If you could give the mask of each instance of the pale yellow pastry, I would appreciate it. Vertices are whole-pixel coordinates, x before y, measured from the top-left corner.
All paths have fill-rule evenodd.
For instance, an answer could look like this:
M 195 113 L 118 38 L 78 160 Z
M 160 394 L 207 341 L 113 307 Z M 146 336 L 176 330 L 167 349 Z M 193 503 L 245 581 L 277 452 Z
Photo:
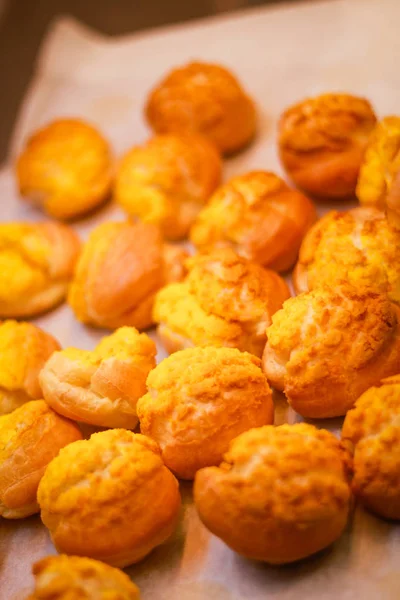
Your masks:
M 54 544 L 58 551 L 98 559 L 115 566 L 123 567 L 141 560 L 156 547 L 168 539 L 173 532 L 177 523 L 181 503 L 178 482 L 162 461 L 157 443 L 147 437 L 122 429 L 114 429 L 93 434 L 89 439 L 70 444 L 49 464 L 39 486 L 38 495 L 42 521 L 49 530 Z
M 286 301 L 281 309 L 272 318 L 272 324 L 267 330 L 267 343 L 263 358 L 263 369 L 273 387 L 283 391 L 294 410 L 306 418 L 324 418 L 344 415 L 364 391 L 381 380 L 398 372 L 400 362 L 400 309 L 387 298 L 386 294 L 374 292 L 371 288 L 354 287 L 344 282 L 333 287 L 323 286 Z
M 109 336 L 102 339 L 92 352 L 74 348 L 68 348 L 54 353 L 46 363 L 40 374 L 40 381 L 44 399 L 58 413 L 75 420 L 107 428 L 118 427 L 134 429 L 138 421 L 136 414 L 136 402 L 146 391 L 146 379 L 148 374 L 156 364 L 156 345 L 145 333 L 140 334 L 134 327 L 122 327 Z
M 204 137 L 194 133 L 158 135 L 152 138 L 145 144 L 133 148 L 123 157 L 117 172 L 114 193 L 114 197 L 129 216 L 160 226 L 166 239 L 180 239 L 186 236 L 196 216 L 220 182 L 222 166 L 218 150 Z
M 233 347 L 261 356 L 266 342 L 265 329 L 271 322 L 271 317 L 291 294 L 284 280 L 278 274 L 240 257 L 231 248 L 225 248 L 203 255 L 197 255 L 188 261 L 189 274 L 183 282 L 171 284 L 165 287 L 157 294 L 154 306 L 154 320 L 159 323 L 158 332 L 167 350 L 171 352 L 192 346 L 202 346 L 207 345 Z
M 356 402 L 354 408 L 347 413 L 342 430 L 342 440 L 350 450 L 354 457 L 353 491 L 358 499 L 368 508 L 380 516 L 391 519 L 400 519 L 400 374 L 382 380 L 377 386 L 369 388 Z
M 307 557 L 335 542 L 340 537 L 347 523 L 351 500 L 348 472 L 350 464 L 349 457 L 333 434 L 307 424 L 285 425 L 277 427 L 267 426 L 250 430 L 233 440 L 220 466 L 202 469 L 197 473 L 194 488 L 195 503 L 200 517 L 206 527 L 235 551 L 249 558 L 273 564 L 285 564 Z
M 0 415 L 9 413 L 22 404 L 33 399 L 38 399 L 42 397 L 42 392 L 39 382 L 39 373 L 46 361 L 52 353 L 60 349 L 59 343 L 49 334 L 32 324 L 8 320 L 0 323 Z
M 63 447 L 83 437 L 77 425 L 55 413 L 43 400 L 34 400 L 24 404 L 11 413 L 0 417 L 0 515 L 5 518 L 12 519 L 22 518 L 33 514 L 39 511 L 36 495 L 39 483 L 47 466 Z
M 36 131 L 27 141 L 26 145 L 18 159 L 16 167 L 17 182 L 22 196 L 43 208 L 45 212 L 55 218 L 65 220 L 78 217 L 100 205 L 108 198 L 111 189 L 113 168 L 111 152 L 108 143 L 94 127 L 79 119 L 59 119 Z
M 159 444 L 164 462 L 180 479 L 192 479 L 199 468 L 219 463 L 231 440 L 240 433 L 254 427 L 272 423 L 274 416 L 271 390 L 261 369 L 261 361 L 256 357 L 233 348 L 197 347 L 177 352 L 161 362 L 149 375 L 147 381 L 148 393 L 138 401 L 137 411 L 140 421 L 141 432 L 153 439 Z

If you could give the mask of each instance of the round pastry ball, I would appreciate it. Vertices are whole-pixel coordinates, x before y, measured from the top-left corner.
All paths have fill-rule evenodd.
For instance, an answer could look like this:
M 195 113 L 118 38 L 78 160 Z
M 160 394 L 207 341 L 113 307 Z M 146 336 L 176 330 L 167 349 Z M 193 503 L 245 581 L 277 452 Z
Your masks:
M 137 400 L 146 392 L 146 379 L 148 374 L 156 364 L 156 345 L 145 333 L 140 334 L 134 327 L 122 327 L 109 336 L 103 338 L 92 352 L 73 348 L 68 348 L 54 353 L 46 363 L 40 374 L 40 382 L 46 402 L 58 413 L 75 420 L 107 428 L 120 427 L 133 430 L 138 422 L 136 411 Z
M 153 315 L 158 324 L 158 333 L 165 347 L 170 353 L 192 346 L 214 346 L 235 347 L 242 351 L 247 351 L 261 357 L 266 341 L 265 329 L 271 322 L 271 317 L 291 295 L 284 280 L 276 273 L 240 257 L 231 248 L 222 248 L 204 255 L 197 255 L 186 262 L 190 272 L 183 282 L 170 284 L 162 289 L 156 296 Z
M 315 209 L 311 201 L 299 192 L 288 187 L 284 181 L 273 173 L 261 171 L 255 171 L 235 177 L 217 190 L 195 220 L 189 237 L 199 251 L 209 251 L 217 247 L 226 246 L 233 248 L 240 255 L 277 271 L 287 271 L 297 259 L 298 252 L 303 236 L 317 218 Z
M 40 511 L 36 496 L 39 483 L 48 464 L 58 453 L 60 449 L 82 438 L 81 433 L 77 425 L 55 413 L 43 400 L 35 400 L 26 403 L 8 415 L 0 416 L 0 515 L 5 518 L 14 519 L 26 517 Z
M 380 516 L 390 519 L 400 520 L 400 374 L 385 379 L 376 386 L 370 388 L 357 400 L 353 409 L 347 413 L 342 430 L 342 440 L 354 455 L 353 479 L 352 484 L 355 495 L 365 506 Z
M 64 225 L 53 222 L 31 223 L 14 222 L 0 224 L 0 318 L 24 318 L 33 316 L 51 309 L 64 300 L 72 277 L 80 249 L 80 243 L 78 237 L 72 229 Z
M 58 341 L 49 334 L 32 324 L 24 322 L 17 322 L 13 320 L 7 320 L 0 323 L 0 415 L 9 413 L 27 401 L 42 398 L 42 392 L 39 382 L 39 373 L 45 363 L 52 353 L 60 349 Z
M 276 388 L 283 391 L 294 410 L 305 418 L 326 418 L 344 415 L 354 404 L 358 397 L 371 386 L 377 384 L 382 378 L 398 373 L 400 361 L 400 309 L 388 299 L 386 294 L 377 293 L 369 288 L 355 287 L 343 282 L 334 287 L 324 286 L 287 300 L 282 307 L 272 318 L 272 324 L 267 330 L 267 342 L 263 357 L 263 369 L 270 383 Z
M 383 213 L 374 208 L 358 207 L 345 212 L 332 211 L 327 214 L 314 225 L 303 240 L 299 255 L 299 259 L 293 274 L 293 283 L 297 293 L 314 289 L 324 283 L 334 285 L 342 280 L 346 280 L 356 286 L 368 286 L 375 291 L 387 293 L 392 301 L 400 304 L 400 232 L 391 227 Z
M 68 297 L 68 301 L 77 319 L 82 322 L 94 326 L 114 329 L 125 325 L 145 329 L 151 325 L 154 296 L 159 289 L 169 282 L 181 279 L 185 271 L 183 265 L 188 253 L 180 248 L 175 248 L 164 244 L 160 231 L 153 225 L 141 223 L 117 222 L 107 222 L 99 225 L 92 231 L 82 251 Z
M 256 133 L 256 113 L 254 104 L 233 74 L 224 67 L 214 64 L 193 62 L 173 70 L 153 89 L 148 99 L 145 110 L 147 121 L 156 133 L 178 133 L 195 132 L 205 135 L 224 155 L 238 151 L 248 144 Z
M 111 153 L 108 143 L 94 127 L 78 119 L 60 119 L 35 132 L 29 139 L 17 162 L 16 172 L 20 193 L 28 200 L 42 207 L 44 212 L 57 219 L 66 220 L 78 217 L 100 205 L 107 199 L 111 190 L 113 166 Z
M 47 599 L 62 600 L 140 600 L 140 593 L 137 587 L 124 572 L 99 561 L 78 556 L 57 555 L 59 556 L 47 556 L 34 564 L 32 570 L 35 580 L 35 590 L 26 600 L 43 600 Z
M 214 146 L 203 135 L 187 134 L 170 134 L 155 136 L 143 145 L 132 148 L 123 158 L 117 172 L 114 194 L 115 199 L 130 216 L 160 226 L 165 238 L 174 240 L 184 238 L 198 213 L 220 182 L 222 167 L 220 156 Z
M 330 545 L 340 537 L 346 525 L 350 507 L 351 495 L 348 478 L 348 456 L 333 434 L 306 424 L 285 425 L 277 427 L 267 426 L 247 431 L 233 440 L 220 466 L 201 469 L 196 475 L 194 487 L 195 504 L 201 519 L 207 528 L 235 551 L 249 558 L 273 564 L 285 564 L 307 557 Z
M 359 172 L 368 139 L 376 123 L 376 117 L 372 107 L 368 101 L 362 98 L 346 94 L 327 93 L 313 98 L 309 98 L 290 107 L 283 114 L 280 120 L 278 142 L 280 159 L 289 176 L 296 185 L 307 193 L 317 197 L 335 199 L 345 199 L 354 195 Z
M 181 479 L 193 479 L 197 470 L 206 466 L 218 464 L 232 439 L 248 429 L 273 422 L 274 414 L 271 391 L 261 368 L 261 361 L 254 356 L 232 348 L 196 347 L 177 352 L 161 362 L 149 375 L 147 381 L 148 393 L 138 401 L 137 408 L 142 433 L 153 439 L 159 444 L 165 464 Z

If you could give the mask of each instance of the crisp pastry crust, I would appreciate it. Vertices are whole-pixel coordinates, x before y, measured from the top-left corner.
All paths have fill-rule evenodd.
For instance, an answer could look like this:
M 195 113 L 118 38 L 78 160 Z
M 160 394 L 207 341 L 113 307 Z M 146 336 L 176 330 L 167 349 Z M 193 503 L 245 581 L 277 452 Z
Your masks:
M 43 208 L 46 213 L 57 219 L 68 220 L 82 215 L 105 201 L 110 194 L 113 170 L 112 157 L 108 143 L 94 127 L 80 120 L 74 119 L 60 119 L 35 132 L 29 139 L 16 164 L 16 173 L 21 196 Z
M 271 322 L 271 317 L 291 294 L 283 279 L 276 273 L 240 257 L 231 248 L 223 248 L 204 255 L 197 255 L 187 261 L 189 272 L 184 282 L 171 284 L 163 288 L 156 296 L 153 316 L 159 327 L 158 332 L 168 351 L 175 351 L 186 347 L 207 345 L 233 347 L 261 356 L 266 341 L 265 330 Z
M 209 138 L 224 155 L 239 150 L 250 142 L 256 131 L 256 113 L 254 104 L 231 72 L 219 65 L 197 62 L 193 62 L 173 70 L 153 89 L 148 99 L 145 110 L 147 121 L 156 133 L 175 133 L 198 132 Z
M 355 286 L 367 286 L 375 291 L 387 293 L 392 301 L 400 305 L 400 232 L 391 227 L 383 213 L 373 208 L 359 207 L 345 212 L 330 212 L 317 222 L 304 238 L 299 255 L 299 260 L 293 274 L 293 283 L 297 293 L 314 289 L 324 283 L 333 285 L 344 279 Z
M 288 108 L 283 114 L 280 121 L 278 143 L 281 162 L 294 183 L 306 192 L 317 197 L 343 199 L 354 195 L 359 171 L 368 139 L 376 123 L 376 117 L 372 107 L 367 100 L 346 94 L 329 93 L 305 100 Z
M 195 503 L 201 519 L 207 528 L 237 552 L 247 557 L 273 564 L 289 563 L 308 556 L 326 547 L 339 538 L 345 527 L 349 513 L 351 494 L 348 478 L 349 457 L 333 434 L 307 424 L 285 425 L 276 427 L 267 426 L 247 431 L 232 441 L 220 467 L 203 468 L 197 473 L 194 486 Z
M 113 329 L 126 325 L 144 329 L 152 325 L 152 312 L 154 297 L 157 291 L 167 283 L 181 277 L 184 270 L 181 264 L 188 254 L 182 249 L 174 249 L 164 246 L 160 232 L 155 226 L 149 224 L 122 222 L 109 222 L 98 225 L 91 233 L 83 249 L 69 293 L 68 301 L 79 321 L 95 326 Z
M 180 479 L 192 479 L 199 468 L 219 463 L 231 440 L 239 434 L 248 429 L 273 422 L 274 414 L 271 391 L 261 369 L 261 360 L 248 353 L 241 353 L 238 349 L 206 347 L 202 348 L 191 348 L 177 352 L 161 362 L 149 375 L 147 381 L 148 393 L 138 401 L 137 412 L 140 420 L 141 432 L 153 439 L 159 444 L 164 462 Z
M 34 223 L 25 223 L 15 222 L 0 224 L 0 318 L 22 318 L 32 316 L 49 310 L 58 304 L 65 298 L 78 256 L 80 245 L 79 239 L 73 230 L 64 225 L 52 222 Z
M 146 379 L 148 374 L 156 364 L 156 345 L 145 333 L 140 334 L 134 327 L 122 327 L 109 336 L 103 338 L 93 351 L 86 351 L 75 348 L 68 348 L 52 355 L 40 373 L 40 382 L 45 401 L 57 412 L 72 419 L 103 427 L 123 427 L 127 429 L 134 429 L 138 422 L 136 411 L 137 400 L 146 392 Z
M 56 456 L 61 448 L 82 438 L 79 428 L 73 423 L 55 413 L 43 400 L 34 400 L 24 404 L 11 413 L 0 417 L 0 515 L 5 518 L 14 519 L 26 517 L 39 511 L 36 496 L 39 483 L 49 462 Z
M 221 179 L 222 164 L 218 151 L 204 136 L 186 133 L 177 135 L 171 134 L 155 136 L 143 145 L 132 148 L 123 158 L 117 172 L 114 193 L 114 198 L 130 216 L 160 226 L 166 239 L 180 239 L 186 236 L 197 214 L 219 184 Z
M 60 349 L 60 346 L 56 339 L 31 323 L 19 322 L 8 320 L 0 323 L 0 415 L 9 413 L 27 401 L 42 398 L 42 392 L 39 382 L 39 373 L 46 361 L 52 353 Z
M 324 286 L 286 301 L 281 309 L 272 318 L 272 324 L 267 330 L 267 343 L 263 358 L 263 367 L 268 379 L 273 386 L 284 391 L 291 406 L 304 417 L 315 418 L 324 418 L 344 415 L 364 391 L 381 380 L 398 372 L 400 356 L 400 309 L 387 298 L 386 294 L 377 293 L 369 288 L 355 287 L 343 282 L 333 288 Z
M 286 271 L 295 263 L 303 236 L 316 219 L 316 211 L 311 201 L 299 192 L 288 187 L 284 181 L 273 173 L 261 171 L 253 171 L 241 176 L 235 177 L 217 190 L 199 214 L 191 230 L 190 239 L 200 251 L 207 251 L 220 246 L 229 246 L 242 256 L 278 271 Z
M 354 457 L 354 463 L 353 490 L 355 494 L 366 507 L 381 516 L 391 519 L 400 519 L 400 374 L 384 379 L 378 386 L 369 388 L 357 401 L 354 408 L 347 413 L 342 430 L 342 440 L 350 450 Z
M 77 442 L 64 448 L 48 466 L 39 486 L 38 495 L 42 521 L 49 530 L 56 548 L 61 552 L 95 558 L 115 566 L 123 567 L 141 560 L 154 548 L 168 539 L 175 529 L 181 505 L 178 482 L 169 470 L 164 466 L 157 444 L 149 438 L 123 429 L 114 429 L 93 434 L 90 439 Z

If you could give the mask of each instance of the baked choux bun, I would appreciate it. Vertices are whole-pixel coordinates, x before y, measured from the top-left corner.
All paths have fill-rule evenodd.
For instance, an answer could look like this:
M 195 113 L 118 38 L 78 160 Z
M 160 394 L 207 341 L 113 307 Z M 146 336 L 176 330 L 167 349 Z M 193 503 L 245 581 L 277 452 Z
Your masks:
M 164 244 L 159 229 L 152 225 L 142 223 L 116 222 L 101 223 L 92 231 L 79 259 L 74 279 L 69 292 L 68 301 L 78 320 L 89 325 L 113 329 L 126 325 L 144 329 L 152 324 L 152 313 L 154 298 L 157 291 L 166 284 L 182 277 L 185 271 L 183 265 L 188 253 L 180 248 L 172 248 Z
M 199 62 L 192 62 L 182 67 L 172 70 L 153 90 L 149 96 L 145 110 L 147 121 L 156 133 L 178 133 L 195 132 L 205 135 L 224 155 L 236 152 L 248 144 L 255 135 L 256 125 L 256 113 L 254 104 L 233 74 L 222 66 Z
M 156 296 L 154 307 L 154 320 L 159 323 L 158 332 L 165 347 L 170 353 L 192 346 L 216 346 L 235 347 L 242 351 L 247 351 L 261 357 L 266 341 L 265 329 L 271 322 L 271 317 L 291 295 L 284 280 L 276 273 L 240 257 L 231 248 L 222 248 L 205 255 L 197 255 L 186 262 L 190 272 L 184 282 L 170 284 L 162 289 Z
M 193 479 L 196 471 L 202 467 L 219 464 L 232 439 L 250 428 L 273 423 L 274 413 L 272 394 L 261 368 L 261 361 L 256 357 L 233 348 L 197 347 L 177 352 L 164 360 L 147 377 L 148 393 L 138 400 L 137 409 L 142 433 L 153 439 L 159 444 L 165 464 L 181 479 Z
M 8 320 L 0 323 L 0 415 L 9 413 L 27 401 L 42 398 L 42 392 L 39 382 L 39 373 L 45 363 L 52 353 L 60 349 L 59 343 L 49 334 L 30 323 Z
M 400 519 L 400 374 L 385 379 L 376 386 L 368 389 L 356 402 L 354 408 L 347 413 L 342 430 L 342 441 L 350 450 L 354 457 L 353 490 L 355 494 L 365 506 L 377 514 L 389 519 Z
M 63 447 L 82 438 L 81 433 L 77 425 L 55 413 L 43 400 L 34 400 L 24 404 L 11 413 L 0 417 L 0 515 L 5 518 L 14 519 L 26 517 L 40 511 L 36 496 L 39 483 L 47 466 Z
M 196 475 L 194 487 L 195 504 L 201 519 L 207 528 L 235 551 L 249 558 L 264 561 L 271 564 L 285 564 L 307 557 L 330 545 L 338 539 L 346 526 L 351 502 L 351 494 L 348 477 L 349 457 L 333 434 L 304 423 L 292 425 L 266 426 L 247 431 L 232 441 L 220 467 L 211 467 L 200 470 Z
M 53 353 L 40 373 L 40 381 L 44 399 L 55 411 L 71 419 L 107 428 L 120 427 L 133 430 L 138 422 L 136 411 L 137 400 L 146 393 L 146 379 L 148 374 L 156 364 L 156 345 L 145 333 L 140 334 L 134 327 L 122 327 L 109 336 L 102 339 L 93 351 L 87 351 L 74 348 L 69 348 Z
M 113 429 L 94 434 L 87 440 L 79 441 L 64 448 L 48 466 L 39 486 L 38 495 L 42 521 L 49 530 L 54 544 L 59 552 L 95 558 L 115 566 L 123 567 L 141 560 L 156 547 L 168 539 L 174 530 L 178 519 L 181 503 L 178 482 L 162 461 L 159 448 L 153 440 L 123 429 Z
M 356 194 L 362 206 L 372 206 L 382 210 L 386 210 L 389 222 L 398 229 L 400 229 L 400 117 L 391 116 L 385 118 L 378 124 L 370 137 L 361 168 L 357 185 Z
M 267 330 L 267 342 L 263 357 L 263 369 L 270 383 L 276 388 L 283 391 L 294 410 L 306 418 L 326 418 L 344 415 L 364 391 L 384 378 L 398 372 L 400 362 L 400 309 L 388 299 L 386 294 L 374 292 L 371 288 L 355 287 L 343 282 L 334 287 L 322 286 L 312 291 L 287 300 L 281 309 L 272 317 L 272 324 Z
M 48 214 L 57 219 L 66 220 L 78 217 L 103 203 L 109 195 L 111 190 L 113 165 L 109 144 L 94 127 L 78 119 L 59 119 L 39 130 L 30 137 L 17 162 L 16 172 L 20 193 L 28 200 L 40 206 Z
M 368 139 L 376 123 L 376 117 L 372 107 L 368 101 L 362 98 L 346 94 L 327 93 L 313 98 L 309 98 L 290 107 L 282 115 L 279 126 L 278 144 L 281 161 L 289 176 L 296 185 L 307 193 L 320 198 L 343 199 L 354 196 L 359 171 Z
M 165 238 L 174 240 L 185 237 L 196 216 L 220 182 L 222 167 L 220 156 L 215 148 L 205 137 L 194 134 L 167 134 L 153 137 L 145 145 L 134 147 L 124 156 L 117 172 L 114 193 L 115 199 L 130 216 L 160 226 Z
M 277 271 L 287 271 L 296 261 L 302 239 L 317 217 L 315 209 L 311 201 L 299 192 L 288 187 L 284 181 L 273 173 L 261 171 L 254 171 L 233 178 L 214 193 L 209 202 L 200 212 L 192 227 L 190 237 L 193 244 L 201 251 L 209 251 L 216 247 L 227 246 L 231 247 L 240 255 Z
M 387 293 L 392 301 L 400 304 L 400 231 L 393 229 L 382 212 L 374 208 L 358 207 L 345 212 L 330 211 L 313 226 L 304 239 L 299 254 L 299 259 L 293 274 L 294 287 L 297 293 L 311 290 L 325 283 L 331 285 L 344 279 L 356 286 L 368 286 L 375 291 Z
M 0 223 L 0 318 L 26 318 L 50 310 L 64 300 L 72 277 L 80 248 L 80 242 L 74 231 L 66 226 L 55 222 L 29 223 Z
M 75 556 L 59 555 L 46 557 L 33 565 L 32 571 L 35 578 L 35 590 L 26 600 L 140 600 L 140 593 L 137 587 L 124 572 L 99 561 L 83 557 Z

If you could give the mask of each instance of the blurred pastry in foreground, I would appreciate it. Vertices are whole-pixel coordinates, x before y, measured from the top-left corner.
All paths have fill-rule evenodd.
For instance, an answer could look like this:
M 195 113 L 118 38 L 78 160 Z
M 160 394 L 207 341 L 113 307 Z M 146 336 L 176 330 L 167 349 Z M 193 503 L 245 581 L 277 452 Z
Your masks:
M 69 293 L 68 301 L 78 320 L 86 324 L 113 329 L 126 325 L 144 329 L 151 325 L 154 296 L 159 289 L 171 281 L 181 280 L 184 275 L 183 263 L 188 254 L 182 249 L 164 244 L 159 230 L 153 225 L 140 223 L 134 224 L 126 222 L 109 222 L 98 225 L 91 233 L 83 249 Z
M 350 450 L 354 457 L 353 491 L 365 506 L 380 516 L 391 519 L 400 519 L 400 374 L 385 379 L 376 386 L 369 389 L 357 400 L 353 409 L 347 413 L 342 430 L 342 440 Z
M 32 570 L 35 580 L 35 590 L 26 600 L 140 600 L 140 593 L 137 587 L 124 572 L 99 561 L 83 557 L 75 556 L 59 555 L 57 556 L 47 556 L 34 564 Z
M 39 382 L 39 373 L 45 363 L 52 353 L 60 349 L 60 345 L 55 338 L 34 325 L 29 323 L 8 320 L 0 323 L 0 415 L 9 413 L 27 401 L 42 398 L 42 392 Z
M 255 171 L 235 177 L 217 190 L 195 220 L 190 236 L 192 243 L 201 251 L 209 251 L 215 247 L 230 246 L 240 255 L 277 271 L 286 271 L 295 263 L 303 236 L 317 218 L 315 209 L 311 201 L 299 192 L 288 187 L 284 181 L 273 173 L 261 171 Z
M 145 109 L 147 120 L 155 133 L 177 133 L 196 132 L 208 137 L 223 154 L 232 153 L 247 145 L 254 136 L 256 128 L 256 113 L 254 104 L 233 74 L 222 66 L 199 62 L 193 62 L 173 70 L 152 90 Z
M 344 282 L 333 287 L 323 286 L 315 290 L 287 300 L 281 309 L 272 318 L 272 324 L 267 330 L 267 343 L 263 358 L 263 367 L 270 384 L 283 391 L 294 410 L 306 418 L 324 418 L 344 415 L 364 391 L 381 380 L 398 372 L 400 362 L 400 309 L 387 298 L 386 294 L 377 293 L 369 288 L 354 287 Z
M 357 185 L 356 193 L 361 205 L 375 207 L 382 210 L 386 210 L 389 222 L 398 229 L 400 229 L 400 117 L 390 116 L 380 121 L 370 137 L 361 168 Z
M 77 425 L 55 413 L 43 400 L 34 400 L 24 404 L 8 415 L 0 416 L 0 515 L 5 518 L 14 519 L 26 517 L 39 511 L 36 495 L 39 483 L 49 462 L 56 456 L 61 448 L 83 437 Z
M 198 255 L 188 260 L 189 274 L 183 282 L 168 285 L 157 294 L 154 306 L 154 320 L 159 323 L 158 332 L 165 347 L 170 353 L 192 346 L 218 346 L 235 347 L 242 351 L 247 351 L 261 357 L 266 341 L 265 329 L 271 322 L 271 317 L 291 294 L 284 280 L 276 273 L 240 257 L 231 248 L 223 248 L 204 255 Z
M 39 486 L 38 495 L 42 521 L 49 530 L 54 544 L 59 552 L 95 558 L 115 566 L 123 567 L 143 559 L 149 552 L 169 538 L 176 526 L 181 504 L 178 482 L 162 461 L 159 448 L 153 440 L 123 429 L 113 429 L 93 434 L 89 439 L 70 444 L 49 464 Z
M 149 375 L 147 381 L 148 393 L 138 401 L 137 411 L 140 421 L 141 432 L 153 439 L 159 444 L 164 462 L 180 479 L 192 479 L 199 468 L 219 464 L 231 440 L 239 434 L 253 427 L 273 423 L 274 413 L 271 390 L 261 369 L 261 361 L 254 356 L 231 348 L 189 348 L 178 352 L 163 360 Z
M 16 171 L 20 193 L 28 200 L 42 207 L 45 212 L 55 218 L 65 220 L 78 217 L 100 205 L 107 199 L 111 190 L 113 165 L 109 144 L 94 127 L 78 119 L 59 119 L 39 130 L 28 139 L 25 147 L 17 162 Z
M 376 123 L 376 117 L 370 103 L 362 98 L 346 94 L 327 93 L 313 98 L 309 98 L 290 107 L 283 114 L 280 121 L 278 143 L 281 162 L 294 183 L 307 193 L 321 198 L 344 199 L 354 195 L 359 172 L 368 139 Z
M 14 222 L 0 224 L 0 318 L 20 318 L 29 317 L 50 310 L 64 300 L 74 271 L 80 248 L 80 242 L 74 231 L 67 226 L 53 222 L 29 223 Z
M 348 477 L 349 457 L 333 434 L 307 424 L 285 425 L 276 427 L 267 426 L 247 431 L 232 441 L 220 467 L 204 468 L 197 473 L 194 486 L 195 505 L 205 526 L 235 551 L 249 558 L 273 564 L 285 564 L 307 557 L 330 545 L 340 537 L 347 523 L 351 500 L 351 494 Z
M 92 352 L 73 348 L 67 348 L 52 355 L 40 373 L 40 380 L 44 399 L 57 412 L 72 419 L 107 428 L 119 427 L 134 429 L 138 421 L 136 414 L 136 401 L 146 393 L 146 379 L 148 374 L 156 364 L 156 345 L 145 333 L 140 334 L 134 327 L 122 327 L 109 336 L 103 338 Z
M 145 222 L 152 223 L 160 226 L 166 239 L 179 239 L 185 237 L 196 216 L 220 182 L 222 167 L 220 156 L 215 148 L 205 137 L 194 134 L 170 134 L 156 136 L 143 145 L 132 148 L 123 158 L 117 172 L 114 195 L 115 199 L 128 214 Z

